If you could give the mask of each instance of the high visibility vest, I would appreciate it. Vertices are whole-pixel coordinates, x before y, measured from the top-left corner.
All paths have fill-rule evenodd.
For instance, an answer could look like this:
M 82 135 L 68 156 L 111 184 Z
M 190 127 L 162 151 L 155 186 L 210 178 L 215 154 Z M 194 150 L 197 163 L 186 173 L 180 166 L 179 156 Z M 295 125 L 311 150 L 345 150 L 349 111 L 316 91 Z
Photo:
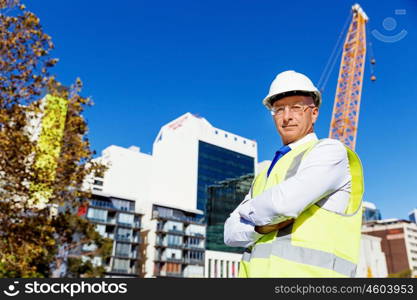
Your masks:
M 263 235 L 251 248 L 246 249 L 243 255 L 239 271 L 239 277 L 354 277 L 359 257 L 362 215 L 362 197 L 364 189 L 362 165 L 356 153 L 346 147 L 352 181 L 351 182 L 351 193 L 345 215 L 326 210 L 314 204 L 304 211 L 296 218 L 294 223 L 280 230 Z M 302 161 L 319 141 L 310 141 L 293 149 L 281 158 L 276 164 L 268 177 L 265 170 L 256 177 L 252 185 L 252 199 L 264 191 L 295 175 Z

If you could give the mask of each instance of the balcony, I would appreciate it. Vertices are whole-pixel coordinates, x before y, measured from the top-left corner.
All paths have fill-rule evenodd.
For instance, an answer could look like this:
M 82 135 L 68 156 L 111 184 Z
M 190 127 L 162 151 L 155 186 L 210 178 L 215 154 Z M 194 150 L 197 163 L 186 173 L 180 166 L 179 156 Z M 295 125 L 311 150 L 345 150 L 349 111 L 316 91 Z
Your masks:
M 184 277 L 184 274 L 181 272 L 176 272 L 160 271 L 155 271 L 155 276 L 168 277 Z
M 130 242 L 132 241 L 132 237 L 128 236 L 120 235 L 116 235 L 116 239 L 117 241 Z
M 184 263 L 187 264 L 196 265 L 200 265 L 204 266 L 204 261 L 203 257 L 202 259 L 200 259 L 184 258 Z
M 169 215 L 158 215 L 156 212 L 156 215 L 154 210 L 152 219 L 169 220 L 175 221 L 179 221 L 183 223 L 190 224 L 196 224 L 200 225 L 204 224 L 204 222 L 202 218 L 185 217 L 181 217 Z
M 183 230 L 173 229 L 169 229 L 167 232 L 169 233 L 181 235 L 184 235 L 184 231 Z
M 113 218 L 109 217 L 108 219 L 107 217 L 106 223 L 109 224 L 113 225 L 116 224 L 116 220 L 113 216 Z
M 140 229 L 141 223 L 137 221 L 132 223 L 128 223 L 119 221 L 117 221 L 117 224 L 120 226 L 127 227 L 131 228 Z
M 96 207 L 111 209 L 115 210 L 116 209 L 113 204 L 109 201 L 104 201 L 92 199 L 91 201 L 90 199 L 90 205 Z
M 130 257 L 130 254 L 125 252 L 115 252 L 115 256 L 119 257 L 128 258 Z
M 183 273 L 181 272 L 176 272 L 160 271 L 156 271 L 155 274 L 155 276 L 168 277 L 184 277 Z
M 182 243 L 168 243 L 166 247 L 169 248 L 182 249 L 184 248 L 184 244 Z
M 156 256 L 155 261 L 166 262 L 179 263 L 183 263 L 183 258 L 178 258 L 160 257 Z
M 139 257 L 137 252 L 125 253 L 127 252 L 115 252 L 115 255 L 114 256 L 122 258 L 138 259 L 140 258 L 140 254 Z
M 129 228 L 133 227 L 133 224 L 131 223 L 127 223 L 119 221 L 117 221 L 117 224 L 124 227 L 129 227 Z
M 201 239 L 205 239 L 205 235 L 200 233 L 190 232 L 186 232 L 185 235 L 191 237 L 199 238 Z
M 117 199 L 115 203 L 114 203 L 111 201 L 106 201 L 95 199 L 91 199 L 90 202 L 90 206 L 104 208 L 110 210 L 124 211 L 129 212 L 135 212 L 134 205 L 130 204 L 121 205 L 117 203 Z M 116 206 L 115 204 L 116 202 Z
M 138 236 L 131 236 L 117 235 L 116 238 L 117 241 L 133 243 L 137 244 L 142 242 L 141 238 Z
M 205 251 L 205 247 L 203 246 L 189 244 L 185 244 L 184 248 L 187 250 L 194 250 L 201 251 Z
M 184 231 L 182 230 L 174 229 L 170 229 L 166 230 L 162 228 L 157 228 L 156 233 L 163 234 L 167 234 L 167 233 L 175 235 L 182 235 L 182 236 L 184 235 Z
M 91 217 L 87 217 L 87 218 L 89 221 L 103 223 L 107 223 L 107 219 L 103 218 L 97 218 Z
M 115 273 L 124 274 L 134 275 L 138 275 L 138 271 L 136 267 L 128 268 L 126 269 L 114 267 L 111 270 L 111 272 Z

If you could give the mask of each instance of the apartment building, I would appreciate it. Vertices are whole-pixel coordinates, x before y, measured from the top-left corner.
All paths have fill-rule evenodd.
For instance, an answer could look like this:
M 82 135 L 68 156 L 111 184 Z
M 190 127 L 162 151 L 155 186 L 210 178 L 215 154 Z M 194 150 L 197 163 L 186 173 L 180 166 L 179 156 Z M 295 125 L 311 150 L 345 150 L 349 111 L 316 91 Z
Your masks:
M 102 236 L 113 240 L 113 246 L 111 256 L 107 261 L 101 261 L 100 257 L 93 258 L 93 263 L 104 266 L 106 270 L 106 277 L 139 277 L 143 276 L 143 265 L 141 261 L 140 251 L 141 247 L 141 224 L 142 214 L 135 211 L 135 201 L 111 196 L 96 192 L 89 201 L 88 209 L 85 215 L 87 219 L 96 225 L 96 229 Z M 84 245 L 82 251 L 92 251 L 95 245 Z
M 201 212 L 197 212 L 153 204 L 152 213 L 152 224 L 157 228 L 154 232 L 154 242 L 151 250 L 147 254 L 153 257 L 154 264 L 153 277 L 204 277 L 204 271 L 205 244 L 206 232 L 206 226 L 204 223 L 204 216 Z
M 387 264 L 388 272 L 389 274 L 393 274 L 405 271 L 410 270 L 413 277 L 417 276 L 417 224 L 411 222 L 406 220 L 394 219 L 385 219 L 364 224 L 362 228 L 363 233 L 381 238 L 382 251 L 384 252 Z

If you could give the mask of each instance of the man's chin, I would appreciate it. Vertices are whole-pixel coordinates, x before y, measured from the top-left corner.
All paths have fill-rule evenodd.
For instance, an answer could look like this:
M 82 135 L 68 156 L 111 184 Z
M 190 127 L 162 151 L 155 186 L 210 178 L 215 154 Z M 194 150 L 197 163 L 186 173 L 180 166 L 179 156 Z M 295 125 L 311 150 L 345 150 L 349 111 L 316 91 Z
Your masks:
M 297 135 L 295 134 L 284 134 L 286 135 L 281 134 L 281 137 L 285 145 L 289 144 L 290 143 L 295 142 L 297 139 Z

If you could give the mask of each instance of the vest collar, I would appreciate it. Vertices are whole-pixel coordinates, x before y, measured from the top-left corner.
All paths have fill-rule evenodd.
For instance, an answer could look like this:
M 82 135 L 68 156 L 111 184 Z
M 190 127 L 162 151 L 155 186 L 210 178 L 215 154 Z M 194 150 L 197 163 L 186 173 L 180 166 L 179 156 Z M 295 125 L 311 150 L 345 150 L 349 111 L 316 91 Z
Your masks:
M 317 141 L 318 139 L 315 133 L 313 132 L 294 142 L 287 145 L 292 149 L 294 149 L 299 146 L 306 143 L 311 141 L 313 140 Z

